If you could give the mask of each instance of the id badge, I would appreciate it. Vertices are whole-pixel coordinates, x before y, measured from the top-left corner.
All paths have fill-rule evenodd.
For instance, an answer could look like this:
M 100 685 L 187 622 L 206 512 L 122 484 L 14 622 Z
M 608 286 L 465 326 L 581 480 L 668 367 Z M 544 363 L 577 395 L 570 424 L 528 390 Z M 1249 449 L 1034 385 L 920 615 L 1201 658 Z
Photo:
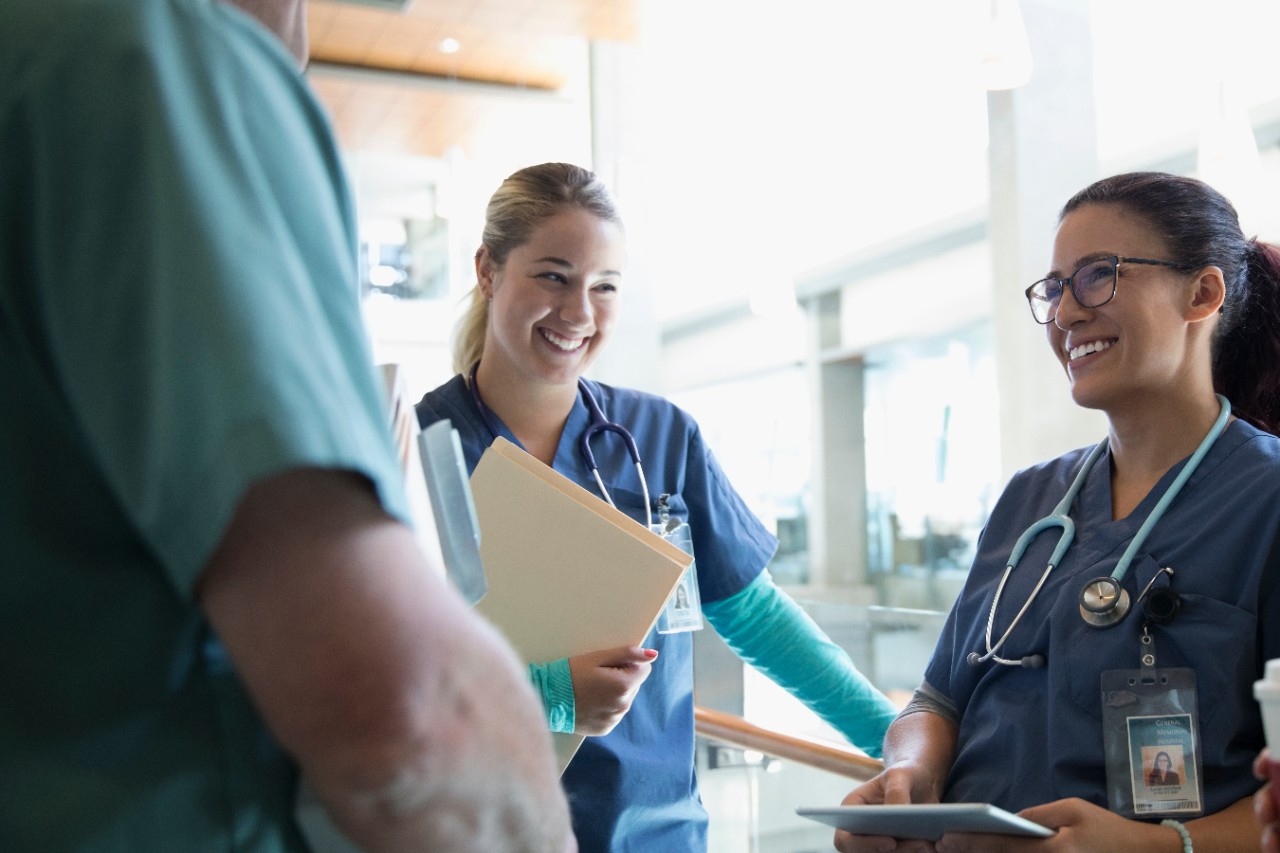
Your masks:
M 1203 792 L 1195 672 L 1189 668 L 1159 668 L 1144 665 L 1141 669 L 1103 671 L 1102 676 L 1102 706 L 1109 809 L 1125 817 L 1144 818 L 1199 816 L 1203 811 Z
M 703 629 L 703 621 L 697 577 L 695 559 L 680 578 L 659 616 L 657 627 L 658 633 L 667 634 L 699 630 Z M 664 523 L 653 524 L 653 531 L 672 544 L 693 556 L 693 547 L 689 525 L 685 522 L 669 519 Z

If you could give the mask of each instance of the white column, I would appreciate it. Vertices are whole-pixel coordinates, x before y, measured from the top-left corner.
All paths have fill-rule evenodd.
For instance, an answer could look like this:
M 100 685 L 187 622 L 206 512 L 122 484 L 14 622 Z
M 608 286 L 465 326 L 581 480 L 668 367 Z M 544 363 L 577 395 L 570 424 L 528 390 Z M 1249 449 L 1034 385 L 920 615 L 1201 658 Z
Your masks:
M 592 125 L 592 168 L 613 191 L 621 210 L 627 232 L 628 256 L 622 291 L 623 310 L 611 343 L 592 368 L 592 377 L 616 385 L 663 393 L 660 383 L 661 331 L 657 320 L 655 290 L 649 279 L 644 226 L 646 201 L 642 171 L 644 160 L 643 144 L 647 134 L 642 132 L 637 89 L 639 81 L 637 46 L 612 42 L 593 42 L 590 46 L 590 77 Z
M 1081 409 L 1071 400 L 1067 380 L 1047 345 L 1043 329 L 1032 320 L 1022 292 L 1033 281 L 1044 276 L 1049 267 L 1057 213 L 1071 195 L 1099 177 L 1092 81 L 1094 73 L 1087 0 L 1023 0 L 1022 7 L 1034 64 L 1032 80 L 1022 88 L 988 94 L 991 195 L 988 230 L 993 254 L 994 296 L 993 315 L 1001 407 L 1002 472 L 1006 478 L 1017 469 L 1102 437 L 1106 423 L 1098 413 Z

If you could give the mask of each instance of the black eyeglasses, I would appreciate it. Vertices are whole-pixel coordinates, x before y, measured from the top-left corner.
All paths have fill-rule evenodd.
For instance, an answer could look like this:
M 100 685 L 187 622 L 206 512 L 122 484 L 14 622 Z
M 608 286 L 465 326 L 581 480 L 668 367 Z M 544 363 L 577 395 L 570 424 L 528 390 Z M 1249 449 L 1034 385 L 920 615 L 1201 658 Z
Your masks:
M 1026 289 L 1025 294 L 1035 321 L 1041 324 L 1047 324 L 1055 318 L 1064 288 L 1069 288 L 1078 304 L 1086 308 L 1095 308 L 1105 304 L 1115 297 L 1118 265 L 1122 263 L 1154 265 L 1186 270 L 1193 268 L 1185 264 L 1169 261 L 1127 257 L 1111 255 L 1084 262 L 1071 276 L 1064 278 L 1047 277 L 1036 282 Z

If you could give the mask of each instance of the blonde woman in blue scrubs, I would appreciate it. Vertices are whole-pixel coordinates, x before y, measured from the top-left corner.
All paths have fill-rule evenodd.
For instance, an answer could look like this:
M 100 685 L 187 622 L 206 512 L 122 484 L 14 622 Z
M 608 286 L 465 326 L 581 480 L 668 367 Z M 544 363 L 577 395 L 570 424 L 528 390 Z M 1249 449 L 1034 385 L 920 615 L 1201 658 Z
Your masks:
M 591 443 L 600 473 L 617 507 L 642 523 L 666 507 L 672 517 L 690 524 L 704 615 L 731 648 L 804 701 L 861 749 L 875 756 L 895 709 L 764 571 L 777 544 L 731 486 L 690 416 L 660 397 L 582 379 L 585 371 L 607 343 L 621 310 L 626 257 L 623 229 L 609 192 L 591 172 L 572 165 L 551 163 L 524 169 L 510 176 L 490 199 L 482 245 L 476 253 L 477 288 L 457 341 L 455 367 L 459 375 L 424 397 L 417 407 L 422 426 L 447 418 L 459 430 L 469 469 L 499 434 L 596 494 L 599 488 L 578 446 L 595 406 L 634 437 L 646 477 L 649 507 L 625 442 L 613 434 L 601 434 Z M 582 853 L 705 850 L 707 815 L 700 802 L 694 764 L 692 641 L 689 633 L 654 633 L 639 648 L 610 650 L 530 668 L 554 730 L 589 734 L 563 776 Z

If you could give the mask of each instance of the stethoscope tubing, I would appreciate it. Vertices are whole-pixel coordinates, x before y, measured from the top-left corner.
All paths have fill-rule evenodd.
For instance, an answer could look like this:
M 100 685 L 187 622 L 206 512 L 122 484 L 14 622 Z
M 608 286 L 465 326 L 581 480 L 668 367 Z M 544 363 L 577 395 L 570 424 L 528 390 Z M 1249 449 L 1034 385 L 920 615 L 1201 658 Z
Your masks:
M 1075 525 L 1068 513 L 1091 470 L 1108 447 L 1109 441 L 1106 437 L 1092 449 L 1068 490 L 1051 514 L 1035 522 L 1020 535 L 1011 552 L 1009 561 L 997 587 L 989 610 L 984 637 L 986 649 L 985 654 L 971 653 L 966 660 L 973 665 L 989 660 L 1006 665 L 1024 665 L 1027 659 L 1014 660 L 1001 657 L 999 652 L 1016 626 L 1035 600 L 1053 568 L 1057 567 L 1075 538 Z M 1112 602 L 1095 619 L 1090 617 L 1083 604 L 1080 610 L 1087 623 L 1096 627 L 1107 627 L 1122 620 L 1127 613 L 1127 595 L 1120 586 L 1132 561 L 1150 533 L 1225 428 L 1231 411 L 1230 403 L 1223 395 L 1217 394 L 1220 410 L 1217 418 L 1192 455 L 1140 527 L 1109 577 L 1090 579 L 1081 595 L 1083 602 L 1089 589 L 1096 584 L 1109 585 L 1116 593 Z M 1041 577 L 1009 625 L 996 642 L 992 643 L 995 615 L 1006 583 L 1032 541 L 1043 531 L 1055 526 L 1061 528 L 1058 541 Z M 1117 604 L 1124 608 L 1112 619 L 1107 615 L 1117 609 Z
M 1036 521 L 1020 535 L 1013 548 L 989 610 L 985 633 L 986 653 L 971 662 L 975 664 L 990 659 L 1005 665 L 1019 665 L 1020 661 L 1008 660 L 999 656 L 999 651 L 1034 601 L 1053 568 L 1058 565 L 1074 539 L 1075 525 L 1068 513 L 1087 476 L 1109 445 L 1105 438 L 1092 449 L 1064 496 L 1055 507 L 1051 514 Z M 1041 532 L 1055 526 L 1061 528 L 1055 548 L 1039 581 L 998 641 L 993 644 L 991 639 L 997 606 L 1007 581 L 1031 543 Z
M 588 410 L 590 422 L 579 438 L 578 447 L 580 454 L 593 477 L 604 500 L 617 510 L 617 506 L 604 483 L 590 444 L 592 438 L 602 432 L 612 432 L 621 438 L 634 465 L 641 486 L 646 516 L 646 527 L 652 529 L 652 508 L 649 490 L 637 444 L 632 434 L 622 425 L 608 420 L 598 402 L 583 379 L 579 378 L 577 382 L 579 392 Z M 492 412 L 483 401 L 476 378 L 479 363 L 470 370 L 467 382 L 474 403 L 488 429 L 495 439 L 500 435 L 500 428 Z

